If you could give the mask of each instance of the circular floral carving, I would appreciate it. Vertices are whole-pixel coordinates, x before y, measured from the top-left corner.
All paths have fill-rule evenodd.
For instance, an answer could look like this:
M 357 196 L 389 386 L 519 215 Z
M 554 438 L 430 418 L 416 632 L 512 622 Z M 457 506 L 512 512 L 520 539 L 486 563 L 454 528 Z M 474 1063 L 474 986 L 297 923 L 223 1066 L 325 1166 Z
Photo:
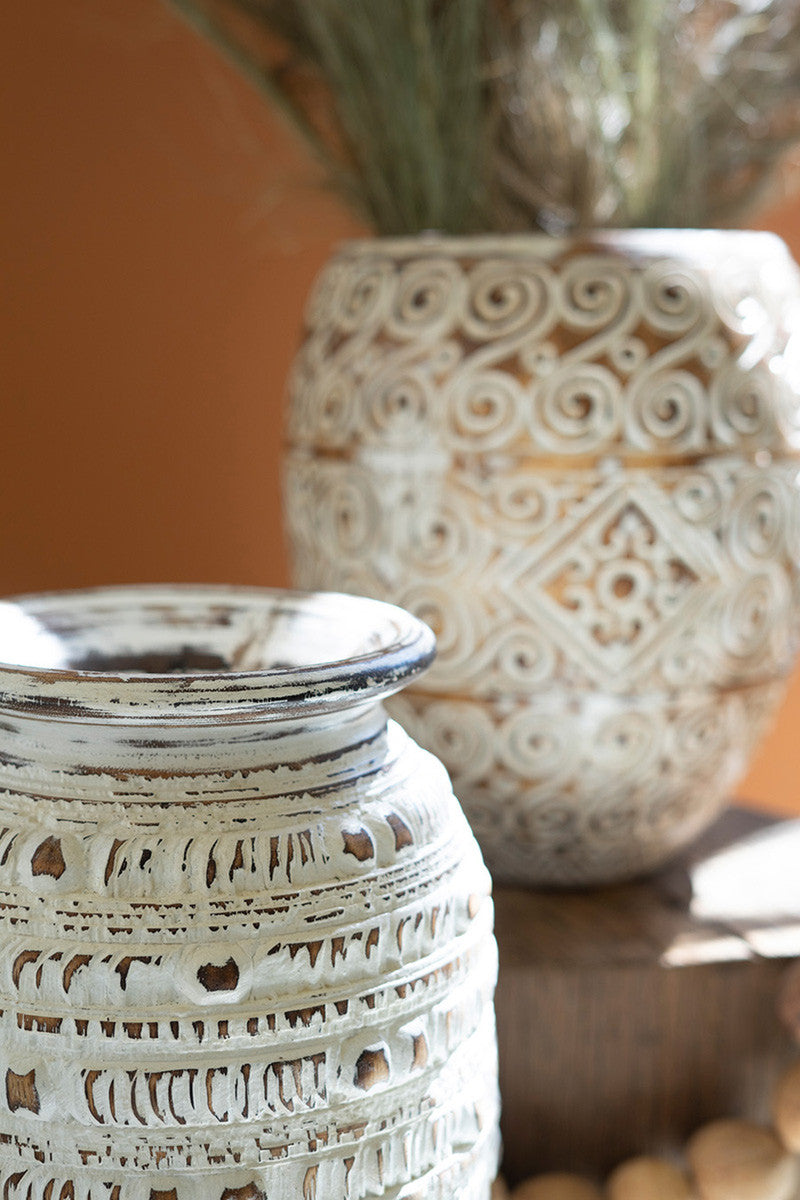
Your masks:
M 729 689 L 746 686 L 749 706 L 772 701 L 794 655 L 799 633 L 791 597 L 800 597 L 800 496 L 796 463 L 800 409 L 795 380 L 800 309 L 757 294 L 758 322 L 744 321 L 749 290 L 761 288 L 762 242 L 741 263 L 735 238 L 721 283 L 713 262 L 691 262 L 681 239 L 632 240 L 632 255 L 622 256 L 623 234 L 605 243 L 520 242 L 518 260 L 496 243 L 434 241 L 427 261 L 419 244 L 396 243 L 342 255 L 335 271 L 380 275 L 385 295 L 368 309 L 385 315 L 343 337 L 338 313 L 314 301 L 314 324 L 301 355 L 287 471 L 298 578 L 306 585 L 361 590 L 404 604 L 431 623 L 440 637 L 440 658 L 413 701 L 486 705 L 494 723 L 492 763 L 463 781 L 460 793 L 495 869 L 531 880 L 545 876 L 557 843 L 529 835 L 539 808 L 561 812 L 574 840 L 558 841 L 559 878 L 600 877 L 624 858 L 621 840 L 607 851 L 599 831 L 632 822 L 629 862 L 640 870 L 677 843 L 665 817 L 649 828 L 648 808 L 671 813 L 687 837 L 715 811 L 762 719 L 745 720 Z M 324 424 L 345 428 L 337 407 L 346 393 L 359 417 L 340 443 Z M 372 482 L 344 505 L 330 502 L 350 476 Z M 459 784 L 460 758 L 440 738 L 441 756 Z M 327 418 L 307 392 L 337 400 Z M 717 706 L 727 715 L 714 726 L 698 712 Z M 342 282 L 327 291 L 331 307 L 338 303 Z M 450 711 L 439 708 L 436 723 L 445 729 Z M 598 812 L 591 829 L 577 814 Z M 692 711 L 681 726 L 682 696 Z M 425 738 L 425 714 L 420 706 L 418 732 Z M 615 713 L 608 700 L 631 706 Z
M 479 532 L 471 525 L 465 512 L 448 497 L 447 502 L 418 503 L 409 515 L 408 541 L 405 552 L 410 565 L 418 564 L 425 575 L 432 578 L 438 575 L 456 573 L 465 561 L 478 562 L 480 554 L 479 544 L 480 538 Z
M 615 713 L 601 722 L 597 730 L 595 752 L 591 758 L 602 771 L 620 781 L 636 775 L 645 767 L 652 770 L 654 756 L 657 751 L 659 738 L 658 730 L 649 713 L 634 709 L 623 713 Z
M 559 277 L 559 305 L 561 319 L 570 327 L 588 331 L 609 326 L 624 310 L 631 299 L 630 277 L 624 265 L 617 259 L 596 255 L 587 255 L 572 260 L 566 263 Z
M 393 372 L 387 377 L 379 377 L 365 388 L 365 400 L 373 436 L 389 447 L 409 449 L 428 436 L 431 410 L 435 403 L 428 381 L 422 371 L 411 368 L 405 372 Z M 364 426 L 361 432 L 369 435 L 369 426 Z
M 704 389 L 699 379 L 687 370 L 665 370 L 649 375 L 645 374 L 630 391 L 628 397 L 631 409 L 628 419 L 632 443 L 644 446 L 669 446 L 672 453 L 700 446 L 705 436 Z
M 553 277 L 540 263 L 530 266 L 513 262 L 482 262 L 470 271 L 468 279 L 469 293 L 462 320 L 465 334 L 481 343 L 523 332 L 526 338 L 535 339 L 541 330 L 548 327 L 553 318 L 554 294 Z
M 386 320 L 386 331 L 390 336 L 405 341 L 422 336 L 427 341 L 442 337 L 453 324 L 465 290 L 464 275 L 458 264 L 447 258 L 427 258 L 420 261 L 408 263 L 401 267 L 388 298 L 390 302 L 390 311 Z
M 319 435 L 331 446 L 340 446 L 346 444 L 358 427 L 360 413 L 352 389 L 348 389 L 342 380 L 336 377 L 328 378 L 323 377 L 316 386 L 313 384 L 307 388 L 304 419 L 313 423 L 319 431 Z
M 539 442 L 549 450 L 569 453 L 593 451 L 612 440 L 621 423 L 622 397 L 619 382 L 612 372 L 601 366 L 588 364 L 569 370 L 555 371 L 543 382 L 532 412 L 532 429 Z
M 346 555 L 359 555 L 367 553 L 378 533 L 378 522 L 370 488 L 367 482 L 354 475 L 337 482 L 336 486 L 329 491 L 326 509 L 320 513 L 320 531 L 323 537 L 329 537 L 331 545 L 340 546 Z
M 758 574 L 740 582 L 736 588 L 727 596 L 722 618 L 722 639 L 729 653 L 736 657 L 746 658 L 765 653 L 774 629 L 786 622 L 788 597 L 784 581 L 779 574 L 771 572 Z
M 643 316 L 654 329 L 672 336 L 684 334 L 702 325 L 711 325 L 715 322 L 713 302 L 703 273 L 667 260 L 653 263 L 645 268 L 641 275 L 641 300 Z
M 736 498 L 731 525 L 732 548 L 737 557 L 744 565 L 755 567 L 767 560 L 780 559 L 785 551 L 786 533 L 789 522 L 789 507 L 790 495 L 780 481 L 763 472 L 748 481 Z
M 714 526 L 722 516 L 725 497 L 720 480 L 712 473 L 689 469 L 680 475 L 673 492 L 674 505 L 689 526 Z
M 640 337 L 624 337 L 612 344 L 609 350 L 609 357 L 613 368 L 622 374 L 627 375 L 641 368 L 647 360 L 648 352 L 646 343 Z
M 773 403 L 774 381 L 767 370 L 752 369 L 747 370 L 735 361 L 716 375 L 709 390 L 710 412 L 716 435 L 722 443 L 734 444 L 741 439 L 754 439 L 768 432 L 770 425 L 770 409 Z
M 535 780 L 546 774 L 549 783 L 557 786 L 558 780 L 568 769 L 568 758 L 566 740 L 566 729 L 563 722 L 539 712 L 520 709 L 499 727 L 497 753 L 501 762 L 515 774 L 529 780 Z
M 397 603 L 421 619 L 433 629 L 437 639 L 437 660 L 441 671 L 445 668 L 448 672 L 466 668 L 475 649 L 478 632 L 472 619 L 467 601 L 444 586 L 438 586 L 433 583 L 415 583 L 399 589 Z
M 323 312 L 334 311 L 336 325 L 341 334 L 357 333 L 362 340 L 378 328 L 386 316 L 391 293 L 393 274 L 392 264 L 387 261 L 378 261 L 354 275 L 350 271 L 335 275 L 333 285 L 329 290 L 324 288 L 312 301 L 311 318 L 316 326 L 322 323 Z
M 495 729 L 489 716 L 480 706 L 467 702 L 433 702 L 425 710 L 425 746 L 442 760 L 459 762 L 459 776 L 466 781 L 483 778 L 491 769 L 495 755 L 494 737 Z
M 524 393 L 518 382 L 505 372 L 489 370 L 457 377 L 447 391 L 447 397 L 454 449 L 463 449 L 470 453 L 483 452 L 507 445 L 515 436 L 521 424 L 526 406 Z
M 528 624 L 517 623 L 512 629 L 499 631 L 492 649 L 492 659 L 496 667 L 498 675 L 504 686 L 518 687 L 527 690 L 550 681 L 553 677 L 556 666 L 556 652 L 544 633 Z
M 497 517 L 512 524 L 512 528 L 521 525 L 527 538 L 546 529 L 551 523 L 557 514 L 557 499 L 553 489 L 546 480 L 529 472 L 510 472 L 494 479 L 493 500 Z M 511 538 L 520 537 L 518 528 L 516 533 L 511 533 Z

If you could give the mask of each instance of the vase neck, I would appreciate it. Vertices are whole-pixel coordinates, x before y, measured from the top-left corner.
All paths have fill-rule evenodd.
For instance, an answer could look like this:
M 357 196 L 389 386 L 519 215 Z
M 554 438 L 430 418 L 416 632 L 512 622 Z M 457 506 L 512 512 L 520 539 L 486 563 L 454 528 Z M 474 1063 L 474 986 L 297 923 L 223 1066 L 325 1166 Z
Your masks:
M 207 724 L 145 723 L 45 720 L 21 714 L 4 715 L 0 723 L 0 788 L 39 796 L 112 803 L 147 802 L 201 802 L 205 800 L 241 800 L 288 794 L 296 790 L 301 773 L 304 791 L 324 793 L 380 769 L 387 756 L 387 718 L 381 703 L 372 701 L 343 710 L 311 715 L 302 720 Z

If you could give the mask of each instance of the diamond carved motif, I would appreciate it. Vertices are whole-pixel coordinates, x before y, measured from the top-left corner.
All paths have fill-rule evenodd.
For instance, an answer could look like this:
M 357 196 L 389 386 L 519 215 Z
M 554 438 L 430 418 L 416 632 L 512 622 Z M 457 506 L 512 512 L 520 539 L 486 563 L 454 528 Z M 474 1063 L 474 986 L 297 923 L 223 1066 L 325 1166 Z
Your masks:
M 688 526 L 662 497 L 633 486 L 606 491 L 588 513 L 585 507 L 555 542 L 537 556 L 536 563 L 518 575 L 511 591 L 515 600 L 571 659 L 577 660 L 592 677 L 623 682 L 654 657 L 666 633 L 676 620 L 687 621 L 687 607 L 700 602 L 725 570 L 714 535 Z

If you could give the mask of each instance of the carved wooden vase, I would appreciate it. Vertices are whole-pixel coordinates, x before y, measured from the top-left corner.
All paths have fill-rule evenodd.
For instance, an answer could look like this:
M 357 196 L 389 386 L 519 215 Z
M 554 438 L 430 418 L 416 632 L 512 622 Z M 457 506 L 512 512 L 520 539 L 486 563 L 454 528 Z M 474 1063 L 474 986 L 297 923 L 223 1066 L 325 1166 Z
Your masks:
M 306 337 L 293 376 L 286 465 L 286 506 L 296 582 L 388 598 L 425 618 L 439 635 L 438 664 L 392 708 L 409 732 L 443 759 L 496 878 L 538 884 L 609 882 L 653 868 L 710 823 L 741 775 L 784 690 L 798 636 L 798 276 L 784 245 L 769 233 L 639 232 L 601 234 L 579 241 L 539 237 L 378 241 L 346 245 L 323 273 L 308 308 Z
M 488 875 L 441 766 L 386 717 L 380 700 L 420 673 L 433 656 L 431 632 L 406 613 L 367 599 L 215 588 L 147 588 L 29 597 L 0 605 L 0 1058 L 0 1194 L 4 1200 L 429 1200 L 488 1200 L 497 1157 L 497 1104 L 492 993 L 496 969 Z

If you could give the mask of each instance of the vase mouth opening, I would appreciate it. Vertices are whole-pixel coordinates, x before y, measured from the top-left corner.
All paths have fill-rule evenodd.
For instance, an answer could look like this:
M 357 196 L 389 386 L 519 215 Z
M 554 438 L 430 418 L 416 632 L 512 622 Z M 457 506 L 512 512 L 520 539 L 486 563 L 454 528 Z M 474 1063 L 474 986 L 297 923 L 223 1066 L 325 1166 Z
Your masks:
M 432 630 L 404 610 L 379 601 L 345 594 L 205 585 L 137 585 L 14 597 L 0 601 L 0 709 L 56 718 L 123 720 L 243 721 L 281 719 L 350 707 L 391 694 L 428 667 L 436 651 Z
M 694 259 L 717 259 L 735 253 L 785 260 L 789 254 L 787 246 L 777 234 L 766 230 L 681 227 L 600 227 L 553 234 L 540 231 L 480 232 L 472 234 L 447 234 L 433 229 L 414 235 L 389 235 L 355 238 L 340 243 L 340 254 L 360 258 L 382 253 L 401 258 L 438 254 L 446 256 L 502 256 L 510 254 L 547 258 L 573 248 L 599 252 L 644 254 L 659 257 L 685 254 Z

